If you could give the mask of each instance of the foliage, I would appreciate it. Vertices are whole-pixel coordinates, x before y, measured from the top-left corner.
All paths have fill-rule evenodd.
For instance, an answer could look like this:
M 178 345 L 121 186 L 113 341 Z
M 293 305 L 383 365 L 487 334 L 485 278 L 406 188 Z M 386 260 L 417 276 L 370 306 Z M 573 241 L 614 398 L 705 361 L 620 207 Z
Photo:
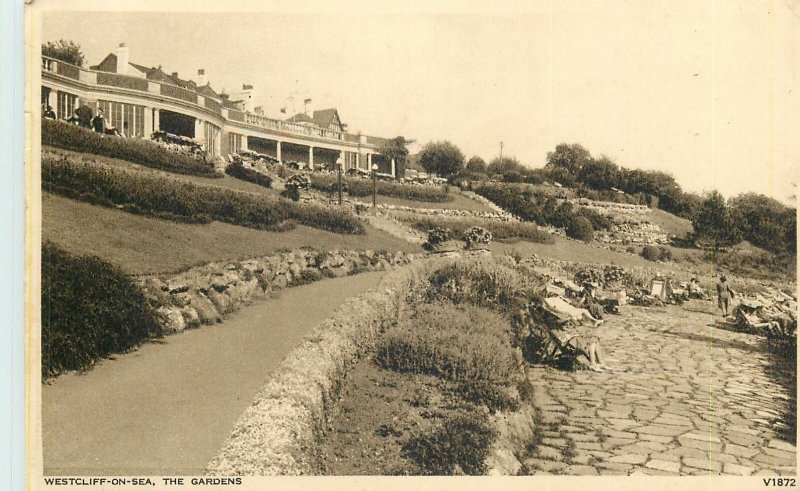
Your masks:
M 298 204 L 287 200 L 210 186 L 197 185 L 187 182 L 90 164 L 74 162 L 65 157 L 59 160 L 45 156 L 42 160 L 42 190 L 99 205 L 121 208 L 129 212 L 192 223 L 207 223 L 214 220 L 257 229 L 280 231 L 289 229 L 293 221 L 312 227 L 339 233 L 363 234 L 365 230 L 360 221 L 351 213 L 341 209 L 307 204 Z
M 436 227 L 429 230 L 428 233 L 427 241 L 423 244 L 423 248 L 430 251 L 436 251 L 450 238 L 451 234 L 450 230 L 445 228 L 440 227 Z
M 481 173 L 485 174 L 487 171 L 487 165 L 485 161 L 481 157 L 477 156 L 472 156 L 467 162 L 465 168 L 466 171 L 474 173 Z
M 237 160 L 226 167 L 225 172 L 229 175 L 258 185 L 267 188 L 271 188 L 272 183 L 272 179 L 268 176 L 254 170 L 246 168 L 243 164 L 241 160 Z
M 525 173 L 527 169 L 521 164 L 517 158 L 508 156 L 503 157 L 496 157 L 488 164 L 486 172 L 491 175 L 495 174 L 504 175 L 508 173 L 516 173 L 521 175 Z
M 279 194 L 284 198 L 288 199 L 294 202 L 299 202 L 301 197 L 298 186 L 293 186 L 289 185 L 291 186 L 286 186 L 284 190 Z
M 593 228 L 591 222 L 586 218 L 582 216 L 572 217 L 566 229 L 566 233 L 568 237 L 586 242 L 590 242 L 593 238 Z
M 80 152 L 93 154 L 122 159 L 149 167 L 176 173 L 209 177 L 221 177 L 212 164 L 203 159 L 171 151 L 149 140 L 103 136 L 91 130 L 57 121 L 42 119 L 42 144 Z
M 403 184 L 394 182 L 379 181 L 375 183 L 375 192 L 379 195 L 423 202 L 447 202 L 453 199 L 444 188 L 424 185 Z M 343 177 L 343 187 L 351 197 L 365 197 L 372 196 L 373 183 L 370 179 Z M 329 191 L 331 186 L 335 186 L 337 177 L 333 175 L 317 174 L 311 174 L 311 187 L 321 191 Z
M 451 304 L 422 304 L 411 317 L 388 331 L 383 338 L 376 356 L 376 362 L 384 368 L 398 371 L 434 375 L 451 381 L 469 381 L 480 380 L 498 384 L 507 384 L 514 380 L 521 361 L 511 344 L 511 329 L 508 321 L 492 311 L 471 306 L 458 306 Z
M 661 246 L 649 245 L 645 245 L 642 250 L 640 254 L 644 259 L 651 261 L 668 261 L 672 259 L 672 254 L 669 248 Z
M 443 177 L 447 177 L 458 172 L 463 167 L 464 161 L 464 156 L 458 147 L 448 141 L 438 141 L 426 144 L 421 151 L 419 155 L 419 160 L 424 169 L 428 172 L 436 174 Z
M 288 187 L 294 187 L 299 190 L 308 190 L 311 185 L 311 181 L 310 177 L 306 174 L 301 173 L 293 175 L 287 180 L 286 185 Z
M 45 242 L 42 248 L 42 296 L 41 305 L 42 325 L 41 329 L 42 373 L 46 378 L 67 370 L 78 370 L 87 368 L 97 360 L 115 353 L 125 352 L 150 338 L 162 334 L 156 313 L 151 309 L 142 293 L 131 279 L 117 267 L 94 256 L 76 256 L 64 251 L 53 243 Z
M 42 55 L 48 57 L 81 67 L 82 67 L 85 61 L 84 55 L 79 45 L 70 40 L 62 39 L 56 42 L 51 41 L 42 44 Z
M 560 143 L 553 152 L 548 152 L 545 167 L 551 169 L 560 169 L 572 176 L 578 176 L 585 166 L 591 162 L 592 158 L 588 150 L 578 143 L 572 144 Z
M 699 211 L 693 222 L 694 231 L 697 237 L 703 239 L 707 239 L 711 241 L 715 249 L 732 244 L 737 242 L 737 232 L 723 196 L 717 191 L 710 192 L 703 202 Z
M 404 177 L 409 152 L 407 148 L 407 140 L 402 136 L 398 136 L 394 138 L 385 140 L 380 146 L 378 152 L 390 159 L 395 159 L 395 175 L 398 177 Z
M 401 221 L 407 223 L 416 229 L 425 232 L 439 226 L 445 227 L 451 230 L 455 236 L 463 236 L 466 231 L 473 227 L 482 227 L 489 231 L 495 240 L 523 240 L 535 243 L 553 244 L 554 240 L 551 235 L 534 224 L 516 221 L 503 221 L 487 219 L 460 217 L 429 216 L 417 215 L 400 216 Z
M 746 193 L 733 198 L 728 203 L 731 220 L 734 224 L 740 237 L 758 247 L 777 253 L 785 252 L 793 255 L 796 250 L 796 210 L 766 196 L 753 193 Z
M 484 228 L 477 226 L 473 226 L 464 232 L 462 237 L 466 244 L 466 249 L 471 249 L 478 246 L 488 247 L 492 239 L 492 234 Z
M 483 475 L 486 471 L 485 461 L 490 448 L 496 437 L 496 431 L 490 426 L 487 416 L 482 414 L 463 414 L 449 417 L 441 427 L 412 438 L 403 445 L 403 454 L 420 467 L 420 474 L 429 475 L 451 475 L 463 473 L 469 475 Z

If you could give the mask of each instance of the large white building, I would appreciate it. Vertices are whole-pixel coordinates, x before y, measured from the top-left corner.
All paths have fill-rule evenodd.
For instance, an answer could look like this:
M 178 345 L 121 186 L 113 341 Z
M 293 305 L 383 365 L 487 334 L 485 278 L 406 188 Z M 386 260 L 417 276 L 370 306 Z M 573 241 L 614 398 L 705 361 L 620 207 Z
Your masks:
M 379 150 L 384 138 L 348 133 L 336 108 L 296 114 L 285 120 L 266 117 L 254 103 L 255 88 L 244 83 L 240 92 L 234 96 L 217 93 L 206 79 L 204 69 L 198 69 L 195 80 L 182 79 L 177 72 L 167 73 L 160 67 L 148 67 L 131 62 L 128 47 L 123 43 L 99 63 L 87 69 L 43 56 L 41 98 L 42 106 L 51 105 L 59 119 L 70 117 L 78 106 L 85 105 L 95 110 L 103 109 L 107 121 L 127 137 L 149 138 L 156 130 L 201 140 L 208 155 L 222 156 L 248 149 L 273 156 L 279 160 L 301 162 L 312 168 L 325 164 L 331 169 L 340 159 L 345 168 L 371 169 L 373 164 L 378 165 L 378 172 L 395 175 L 394 161 L 380 154 Z

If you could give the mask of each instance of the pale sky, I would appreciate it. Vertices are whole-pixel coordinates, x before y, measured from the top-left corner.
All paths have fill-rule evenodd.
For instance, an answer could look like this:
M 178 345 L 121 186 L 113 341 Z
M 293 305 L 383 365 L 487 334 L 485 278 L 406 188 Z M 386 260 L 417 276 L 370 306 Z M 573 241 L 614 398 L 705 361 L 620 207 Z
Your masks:
M 800 44 L 800 5 L 792 0 L 754 1 L 619 1 L 504 2 L 500 6 L 478 1 L 450 2 L 312 2 L 264 4 L 256 13 L 134 13 L 110 12 L 48 13 L 43 24 L 41 40 L 72 39 L 83 47 L 88 64 L 96 64 L 122 41 L 129 46 L 131 61 L 177 73 L 183 78 L 194 78 L 198 68 L 204 68 L 213 88 L 235 92 L 244 83 L 255 85 L 257 99 L 274 118 L 292 93 L 302 109 L 302 98 L 312 98 L 314 109 L 336 107 L 350 130 L 387 137 L 401 135 L 422 142 L 449 139 L 468 156 L 479 155 L 488 161 L 499 153 L 499 141 L 504 141 L 504 155 L 514 155 L 531 168 L 544 166 L 545 154 L 561 142 L 580 142 L 595 155 L 606 154 L 622 166 L 670 171 L 686 191 L 717 189 L 727 196 L 755 190 L 786 202 L 800 171 L 800 115 L 798 67 Z M 117 8 L 119 4 L 108 0 L 93 8 Z M 162 4 L 157 8 L 194 8 L 186 4 Z

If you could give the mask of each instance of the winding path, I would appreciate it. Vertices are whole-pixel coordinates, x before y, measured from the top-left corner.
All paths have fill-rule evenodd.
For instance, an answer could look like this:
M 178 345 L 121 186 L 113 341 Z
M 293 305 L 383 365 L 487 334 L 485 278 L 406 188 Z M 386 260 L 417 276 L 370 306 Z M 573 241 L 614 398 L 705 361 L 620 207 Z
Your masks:
M 530 375 L 540 422 L 536 447 L 524 463 L 527 473 L 579 475 L 628 474 L 688 475 L 703 474 L 793 476 L 796 472 L 796 366 L 767 353 L 764 338 L 724 330 L 713 324 L 711 316 L 672 306 L 665 309 L 628 308 L 620 317 L 613 317 L 596 332 L 609 356 L 609 365 L 626 370 L 598 373 L 589 371 L 565 372 L 539 366 L 532 368 Z
M 250 404 L 268 376 L 309 331 L 330 315 L 347 299 L 377 286 L 385 272 L 374 272 L 324 281 L 280 291 L 279 298 L 258 302 L 237 312 L 223 323 L 166 337 L 161 342 L 145 344 L 136 351 L 99 364 L 85 374 L 68 373 L 42 387 L 42 415 L 44 475 L 199 475 L 229 434 L 241 413 Z

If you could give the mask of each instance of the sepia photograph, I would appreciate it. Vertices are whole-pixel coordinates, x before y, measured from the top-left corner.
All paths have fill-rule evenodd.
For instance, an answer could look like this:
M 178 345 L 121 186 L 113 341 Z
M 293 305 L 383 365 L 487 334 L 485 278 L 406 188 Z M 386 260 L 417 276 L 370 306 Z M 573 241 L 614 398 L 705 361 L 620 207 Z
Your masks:
M 28 460 L 29 485 L 37 489 L 72 486 L 106 489 L 148 486 L 254 486 L 262 476 L 405 476 L 393 484 L 405 490 L 420 478 L 451 476 L 426 485 L 458 487 L 464 476 L 491 476 L 519 489 L 601 488 L 744 489 L 796 486 L 797 177 L 800 172 L 800 4 L 793 1 L 571 1 L 398 3 L 349 1 L 217 5 L 43 1 L 26 7 L 27 204 Z

